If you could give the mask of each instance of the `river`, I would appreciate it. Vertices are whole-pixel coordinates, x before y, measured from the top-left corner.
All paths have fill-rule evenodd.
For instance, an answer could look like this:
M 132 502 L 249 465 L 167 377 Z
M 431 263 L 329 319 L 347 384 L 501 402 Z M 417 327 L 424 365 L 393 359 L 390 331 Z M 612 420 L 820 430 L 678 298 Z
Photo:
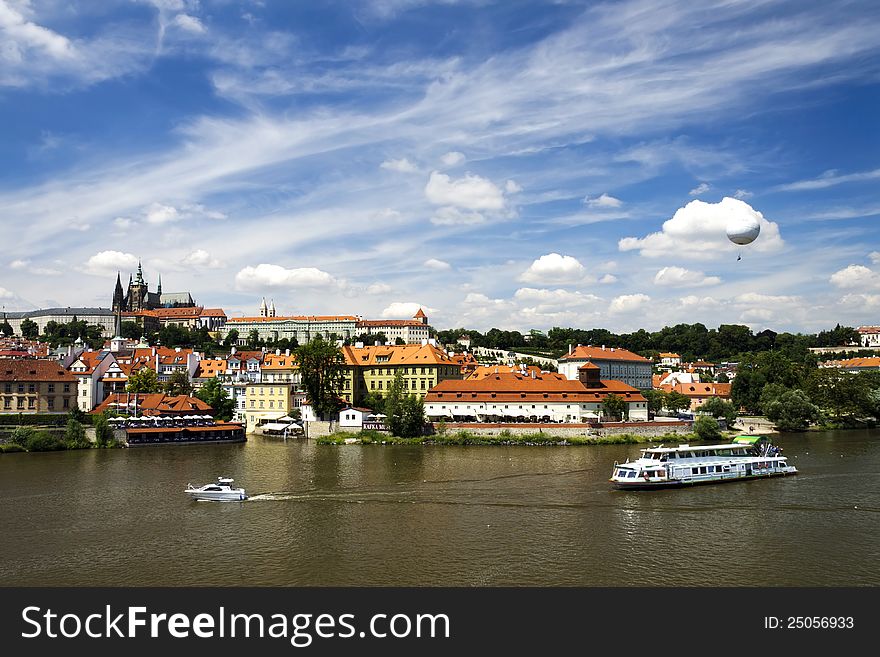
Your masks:
M 613 491 L 607 481 L 613 461 L 637 457 L 639 445 L 576 447 L 325 446 L 251 436 L 246 444 L 155 447 L 0 455 L 0 585 L 147 586 L 155 585 L 418 586 L 562 585 L 567 586 L 831 586 L 880 585 L 880 430 L 780 435 L 775 441 L 801 472 L 800 476 L 651 492 Z M 232 476 L 253 498 L 243 503 L 191 502 L 182 492 L 188 482 L 203 484 L 220 475 Z

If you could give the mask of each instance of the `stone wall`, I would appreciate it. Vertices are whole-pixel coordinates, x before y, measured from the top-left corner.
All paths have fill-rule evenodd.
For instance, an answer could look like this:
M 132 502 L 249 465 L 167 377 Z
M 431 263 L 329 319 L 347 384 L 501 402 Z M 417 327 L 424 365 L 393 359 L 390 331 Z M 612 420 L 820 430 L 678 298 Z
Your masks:
M 651 436 L 659 436 L 670 433 L 687 434 L 691 432 L 691 422 L 632 422 L 628 423 L 607 423 L 595 426 L 588 424 L 532 424 L 448 423 L 444 426 L 447 434 L 462 430 L 475 435 L 494 436 L 506 431 L 513 435 L 533 434 L 539 432 L 552 436 L 567 437 L 590 436 L 604 436 L 624 434 Z M 437 422 L 433 426 L 433 432 L 437 433 Z

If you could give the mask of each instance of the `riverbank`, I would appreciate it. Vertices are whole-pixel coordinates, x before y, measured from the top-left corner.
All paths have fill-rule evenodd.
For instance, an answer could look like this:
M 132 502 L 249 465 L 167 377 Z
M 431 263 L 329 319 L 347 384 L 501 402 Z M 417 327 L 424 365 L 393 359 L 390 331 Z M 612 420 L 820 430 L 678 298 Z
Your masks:
M 703 442 L 694 434 L 671 433 L 660 435 L 644 435 L 624 433 L 604 436 L 558 436 L 540 432 L 516 434 L 506 431 L 493 435 L 480 435 L 465 431 L 460 431 L 410 438 L 403 438 L 376 431 L 339 432 L 315 439 L 315 443 L 321 445 L 346 445 L 350 444 L 369 445 L 438 445 L 463 446 L 467 445 L 534 446 L 577 446 L 652 443 L 676 444 L 691 442 Z M 724 440 L 728 440 L 742 432 L 729 432 Z

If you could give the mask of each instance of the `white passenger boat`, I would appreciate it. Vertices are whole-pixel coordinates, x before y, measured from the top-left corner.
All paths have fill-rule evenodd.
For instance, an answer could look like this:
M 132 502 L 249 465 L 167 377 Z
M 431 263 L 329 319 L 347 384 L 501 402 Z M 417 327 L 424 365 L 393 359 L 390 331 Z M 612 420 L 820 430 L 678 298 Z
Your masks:
M 616 487 L 622 489 L 648 489 L 672 487 L 789 475 L 797 474 L 797 469 L 787 463 L 786 457 L 781 456 L 781 449 L 774 446 L 763 436 L 739 436 L 730 444 L 695 446 L 684 444 L 674 447 L 660 447 L 641 450 L 642 456 L 635 461 L 615 464 L 610 482 Z
M 197 487 L 192 484 L 188 484 L 184 492 L 194 500 L 213 501 L 242 501 L 248 498 L 243 488 L 232 488 L 234 480 L 230 478 L 218 477 L 217 483 L 204 485 Z

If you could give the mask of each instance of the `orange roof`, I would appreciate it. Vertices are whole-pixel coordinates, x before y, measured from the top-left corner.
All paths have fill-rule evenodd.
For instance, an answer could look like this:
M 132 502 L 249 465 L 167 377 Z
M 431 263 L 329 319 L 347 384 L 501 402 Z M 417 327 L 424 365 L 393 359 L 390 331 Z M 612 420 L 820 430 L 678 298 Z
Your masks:
M 216 308 L 217 309 L 211 308 L 212 309 L 207 308 L 203 308 L 200 314 L 202 316 L 222 317 L 226 317 L 225 313 L 222 309 Z
M 552 400 L 592 401 L 601 400 L 609 394 L 617 394 L 627 401 L 646 401 L 638 390 L 620 381 L 610 380 L 601 380 L 602 388 L 587 388 L 581 381 L 571 380 L 558 373 L 547 373 L 533 376 L 525 376 L 518 374 L 500 373 L 480 379 L 446 380 L 439 383 L 428 392 L 425 398 L 425 403 L 465 399 L 505 401 L 516 401 L 525 399 Z
M 56 361 L 25 358 L 23 359 L 12 358 L 0 360 L 0 381 L 11 382 L 15 381 L 30 382 L 49 382 L 76 383 L 77 377 L 60 367 Z
M 357 323 L 357 327 L 381 327 L 385 326 L 394 327 L 401 327 L 406 326 L 427 328 L 425 325 L 418 321 L 412 320 L 362 320 Z
M 730 398 L 732 383 L 680 383 L 675 385 L 666 384 L 661 387 L 667 392 L 674 391 L 689 397 L 713 397 Z
M 854 367 L 860 367 L 869 368 L 880 367 L 880 357 L 863 357 L 861 358 L 856 358 L 838 361 L 834 361 L 836 366 L 845 368 Z
M 601 369 L 601 368 L 593 363 L 588 361 L 579 367 L 578 370 L 584 370 Z
M 222 359 L 201 359 L 195 374 L 195 378 L 214 378 L 219 374 L 223 374 L 226 369 L 226 361 Z
M 203 310 L 203 307 L 181 307 L 179 308 L 157 308 L 152 310 L 153 315 L 160 318 L 196 318 L 200 316 Z
M 461 364 L 448 356 L 446 352 L 430 344 L 422 345 L 409 345 L 367 346 L 361 348 L 349 346 L 342 347 L 342 352 L 347 366 L 405 365 L 439 365 L 443 364 L 456 365 Z
M 499 373 L 508 374 L 520 373 L 522 368 L 515 366 L 510 366 L 499 365 L 495 366 L 476 366 L 468 378 L 474 379 L 479 378 L 485 378 Z M 528 366 L 526 369 L 530 376 L 532 371 L 537 375 L 541 373 L 541 369 L 536 366 Z
M 169 415 L 197 413 L 213 413 L 213 408 L 200 399 L 184 395 L 170 396 L 160 393 L 137 394 L 133 393 L 115 393 L 110 395 L 93 410 L 92 414 L 102 413 L 106 410 L 114 410 L 127 404 L 134 404 L 137 400 L 137 409 L 132 406 L 132 410 L 141 415 Z
M 656 389 L 660 387 L 661 382 L 666 378 L 667 374 L 652 374 L 652 388 Z
M 422 308 L 419 308 L 419 309 L 414 317 L 419 318 L 423 318 L 427 317 Z
M 594 360 L 620 360 L 650 363 L 650 360 L 625 349 L 612 347 L 606 348 L 580 345 L 573 350 L 571 354 L 567 354 L 559 358 L 559 361 Z
M 266 353 L 263 360 L 261 367 L 262 370 L 278 370 L 299 368 L 298 366 L 295 355 L 276 354 Z
M 670 352 L 663 352 L 659 354 L 660 359 L 661 358 L 680 358 L 680 355 L 676 353 Z
M 287 316 L 265 317 L 235 317 L 227 319 L 227 324 L 238 322 L 265 322 L 288 321 L 292 320 L 297 321 L 319 322 L 322 321 L 359 321 L 357 317 L 351 316 Z

